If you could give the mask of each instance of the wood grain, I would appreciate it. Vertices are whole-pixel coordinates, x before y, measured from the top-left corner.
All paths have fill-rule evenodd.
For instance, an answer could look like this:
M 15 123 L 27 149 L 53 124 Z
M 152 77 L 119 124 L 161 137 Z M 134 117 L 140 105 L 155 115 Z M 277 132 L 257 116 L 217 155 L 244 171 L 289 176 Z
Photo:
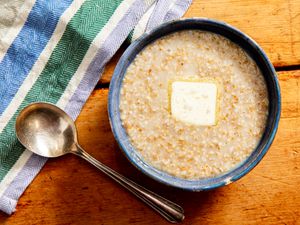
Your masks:
M 215 0 L 213 1 L 195 1 L 193 6 L 188 11 L 185 16 L 188 17 L 193 17 L 197 16 L 213 18 L 224 21 L 236 27 L 252 37 L 256 41 L 259 43 L 266 52 L 275 66 L 292 65 L 296 65 L 300 64 L 300 29 L 297 28 L 300 27 L 300 1 L 278 0 L 264 0 L 260 1 L 246 0 Z
M 259 165 L 251 172 L 239 181 L 213 191 L 196 193 L 185 192 L 164 186 L 148 178 L 135 169 L 125 158 L 121 153 L 114 139 L 110 129 L 107 113 L 107 89 L 98 89 L 93 92 L 76 122 L 79 132 L 79 140 L 82 146 L 93 156 L 121 173 L 182 205 L 186 212 L 185 224 L 300 224 L 300 143 L 299 139 L 300 129 L 300 70 L 296 71 L 278 72 L 279 76 L 282 94 L 282 116 L 276 138 L 268 153 Z M 51 159 L 29 187 L 21 198 L 16 211 L 11 217 L 0 215 L 0 223 L 17 225 L 26 224 L 111 224 L 115 225 L 132 224 L 168 224 L 150 209 L 87 163 L 73 155 L 69 155 L 58 159 Z
M 135 169 L 121 153 L 112 135 L 108 121 L 107 112 L 107 89 L 99 89 L 94 91 L 88 101 L 76 122 L 79 132 L 79 140 L 82 146 L 96 158 L 118 171 L 141 184 L 182 205 L 186 212 L 186 219 L 183 224 L 300 224 L 300 143 L 300 70 L 278 72 L 282 94 L 282 116 L 276 138 L 272 146 L 260 164 L 251 172 L 239 181 L 213 191 L 196 193 L 185 192 L 162 185 L 148 178 Z M 23 224 L 120 224 L 168 224 L 150 209 L 87 163 L 74 156 L 70 155 L 57 159 L 50 159 L 19 201 L 16 212 L 10 217 L 0 213 L 0 224 Z M 205 1 L 195 0 L 185 17 L 206 17 L 213 18 L 227 22 L 248 34 L 260 44 L 266 52 L 275 66 L 282 70 L 291 68 L 285 66 L 299 65 L 293 68 L 299 68 L 300 62 L 300 0 L 221 0 Z M 109 82 L 115 66 L 126 45 L 124 45 L 109 63 L 100 82 L 105 84 Z
M 189 9 L 184 17 L 207 17 L 223 21 L 232 25 L 244 32 L 254 39 L 265 51 L 276 68 L 277 67 L 296 65 L 300 65 L 300 0 L 254 0 L 218 0 L 208 1 L 194 0 L 192 5 Z M 124 46 L 107 66 L 101 80 L 102 83 L 108 83 L 113 73 L 114 66 L 124 49 Z

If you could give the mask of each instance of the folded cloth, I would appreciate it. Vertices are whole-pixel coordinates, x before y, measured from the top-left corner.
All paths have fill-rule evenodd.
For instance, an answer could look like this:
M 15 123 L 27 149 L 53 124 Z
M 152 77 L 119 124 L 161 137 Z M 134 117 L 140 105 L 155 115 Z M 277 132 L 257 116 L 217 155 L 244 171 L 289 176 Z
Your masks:
M 55 0 L 19 0 L 11 1 L 5 0 L 0 3 L 0 119 L 0 210 L 8 214 L 14 212 L 18 199 L 46 162 L 46 158 L 38 156 L 25 149 L 17 140 L 14 127 L 16 118 L 21 109 L 30 103 L 38 101 L 45 101 L 55 104 L 64 110 L 75 120 L 84 104 L 101 76 L 105 65 L 128 36 L 132 41 L 146 31 L 150 30 L 163 22 L 181 17 L 190 5 L 192 0 Z

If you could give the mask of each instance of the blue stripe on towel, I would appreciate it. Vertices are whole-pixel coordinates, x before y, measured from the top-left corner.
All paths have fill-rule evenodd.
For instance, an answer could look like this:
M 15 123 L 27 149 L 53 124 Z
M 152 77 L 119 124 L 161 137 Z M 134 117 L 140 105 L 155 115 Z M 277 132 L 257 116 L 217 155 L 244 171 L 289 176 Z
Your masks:
M 57 0 L 37 0 L 34 5 L 22 29 L 9 48 L 3 59 L 0 63 L 0 116 L 11 101 L 38 58 L 41 52 L 42 52 L 53 33 L 60 17 L 69 6 L 73 0 L 63 0 L 65 1 Z M 39 30 L 39 34 L 34 33 Z

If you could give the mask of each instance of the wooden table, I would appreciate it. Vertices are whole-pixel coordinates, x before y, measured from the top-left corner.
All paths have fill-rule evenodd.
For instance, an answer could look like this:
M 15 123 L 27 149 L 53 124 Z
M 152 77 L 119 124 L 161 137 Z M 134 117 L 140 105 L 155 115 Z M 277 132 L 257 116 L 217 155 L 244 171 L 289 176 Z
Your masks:
M 106 164 L 134 180 L 138 180 L 141 184 L 182 205 L 186 212 L 186 218 L 183 224 L 300 224 L 300 46 L 300 0 L 219 0 L 207 1 L 195 0 L 185 17 L 206 17 L 218 19 L 229 23 L 253 37 L 264 49 L 277 69 L 282 93 L 282 113 L 279 129 L 274 143 L 261 163 L 249 174 L 240 180 L 227 186 L 209 192 L 191 193 L 173 189 L 160 184 L 146 177 L 135 169 L 122 155 L 112 135 L 107 116 L 107 87 L 117 60 L 124 49 L 120 50 L 107 67 L 104 75 L 99 84 L 90 97 L 76 122 L 79 130 L 79 141 L 87 151 Z M 0 222 L 7 224 L 139 224 L 169 224 L 154 212 L 126 191 L 84 161 L 74 156 L 70 155 L 62 158 L 49 160 L 40 173 L 21 198 L 17 207 L 17 211 L 10 217 L 0 213 Z

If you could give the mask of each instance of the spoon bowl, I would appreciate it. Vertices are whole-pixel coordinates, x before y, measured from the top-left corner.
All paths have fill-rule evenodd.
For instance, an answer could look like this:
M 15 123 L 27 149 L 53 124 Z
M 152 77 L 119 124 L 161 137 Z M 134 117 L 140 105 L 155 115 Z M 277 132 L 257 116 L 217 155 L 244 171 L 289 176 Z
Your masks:
M 76 128 L 72 120 L 64 111 L 57 107 L 53 105 L 46 103 L 36 103 L 28 106 L 22 110 L 17 119 L 16 124 L 16 133 L 19 140 L 27 149 L 39 155 L 46 157 L 58 157 L 70 152 L 75 149 L 75 144 L 77 141 L 77 135 Z
M 16 124 L 15 128 L 17 137 L 21 143 L 29 150 L 39 155 L 46 157 L 56 157 L 64 155 L 68 153 L 72 153 L 81 157 L 96 167 L 105 174 L 114 180 L 152 208 L 170 222 L 174 223 L 181 222 L 184 218 L 184 211 L 180 206 L 150 191 L 118 173 L 95 159 L 82 149 L 77 142 L 77 133 L 75 125 L 72 119 L 62 110 L 56 106 L 48 103 L 38 102 L 27 106 L 21 111 L 16 120 Z

